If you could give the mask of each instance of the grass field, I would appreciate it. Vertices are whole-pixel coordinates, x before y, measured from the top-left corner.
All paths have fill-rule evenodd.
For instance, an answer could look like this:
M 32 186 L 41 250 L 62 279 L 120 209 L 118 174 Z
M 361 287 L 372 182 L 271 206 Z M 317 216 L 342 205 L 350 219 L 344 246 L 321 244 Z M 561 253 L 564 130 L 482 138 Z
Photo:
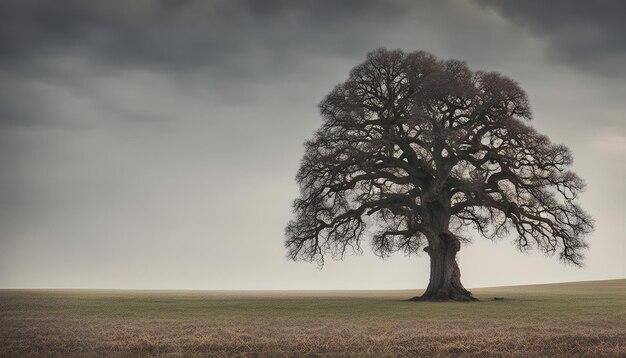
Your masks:
M 292 292 L 260 291 L 111 291 L 85 290 L 0 290 L 0 356 L 64 357 L 71 356 L 353 356 L 535 356 L 626 356 L 626 279 L 618 280 L 476 289 L 471 291 L 482 301 L 473 303 L 402 302 L 416 291 L 296 291 Z M 495 296 L 503 296 L 504 300 L 491 300 Z

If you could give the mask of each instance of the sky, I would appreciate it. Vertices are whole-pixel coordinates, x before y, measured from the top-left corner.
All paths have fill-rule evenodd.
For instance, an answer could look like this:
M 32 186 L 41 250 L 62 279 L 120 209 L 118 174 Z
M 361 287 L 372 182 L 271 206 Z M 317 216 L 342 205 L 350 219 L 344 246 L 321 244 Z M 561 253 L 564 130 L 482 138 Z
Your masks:
M 328 260 L 321 271 L 315 264 L 287 261 L 284 246 L 284 228 L 291 215 L 291 203 L 299 192 L 295 179 L 305 142 L 322 122 L 316 105 L 337 84 L 346 79 L 351 68 L 364 60 L 367 52 L 379 48 L 427 51 L 439 57 L 465 60 L 474 70 L 497 71 L 518 81 L 528 94 L 534 117 L 531 124 L 555 142 L 566 144 L 574 153 L 574 169 L 588 184 L 580 203 L 596 220 L 596 230 L 589 238 L 584 267 L 567 266 L 534 250 L 527 254 L 515 250 L 512 236 L 495 242 L 477 238 L 458 253 L 464 286 L 475 287 L 620 278 L 626 277 L 626 100 L 626 26 L 620 17 L 626 10 L 626 3 L 618 1 L 410 0 L 377 1 L 338 0 L 91 1 L 73 0 L 43 1 L 0 1 L 0 288 L 264 289 L 398 289 L 427 287 L 429 266 L 427 254 L 409 257 L 399 254 L 383 260 L 373 255 L 366 244 L 363 256 L 347 256 L 341 261 Z

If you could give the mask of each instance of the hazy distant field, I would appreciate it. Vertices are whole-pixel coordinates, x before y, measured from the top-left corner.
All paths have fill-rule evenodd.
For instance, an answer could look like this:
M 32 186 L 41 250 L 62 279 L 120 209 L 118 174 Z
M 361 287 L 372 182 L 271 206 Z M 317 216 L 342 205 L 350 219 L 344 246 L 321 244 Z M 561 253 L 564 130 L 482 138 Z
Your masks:
M 180 291 L 0 290 L 0 356 L 255 356 L 455 356 L 459 355 L 568 356 L 626 356 L 626 279 L 618 280 L 471 290 L 483 301 L 475 303 L 429 303 L 400 301 L 415 295 L 416 291 L 376 291 L 222 292 Z M 493 296 L 504 296 L 504 301 L 491 301 Z

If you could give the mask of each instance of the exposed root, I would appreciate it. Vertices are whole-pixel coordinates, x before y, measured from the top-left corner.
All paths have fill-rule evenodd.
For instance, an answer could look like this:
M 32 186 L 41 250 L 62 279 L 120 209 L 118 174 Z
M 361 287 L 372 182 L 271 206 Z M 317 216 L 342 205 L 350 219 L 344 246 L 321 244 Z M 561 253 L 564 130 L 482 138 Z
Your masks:
M 448 296 L 444 295 L 428 295 L 416 296 L 411 298 L 405 301 L 420 302 L 424 301 L 439 302 L 451 301 L 460 302 L 474 302 L 479 301 L 477 298 L 473 297 L 469 291 L 466 292 L 469 294 L 453 294 Z

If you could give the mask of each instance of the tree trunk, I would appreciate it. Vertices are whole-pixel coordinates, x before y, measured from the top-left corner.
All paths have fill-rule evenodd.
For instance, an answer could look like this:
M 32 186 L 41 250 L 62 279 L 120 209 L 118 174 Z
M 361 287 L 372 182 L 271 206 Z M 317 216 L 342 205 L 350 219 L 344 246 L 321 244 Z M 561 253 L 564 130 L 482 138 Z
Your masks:
M 464 288 L 460 280 L 460 271 L 456 259 L 456 255 L 460 248 L 460 241 L 452 235 L 443 232 L 436 241 L 424 249 L 430 256 L 430 280 L 427 289 L 423 295 L 412 298 L 411 301 L 444 301 L 448 300 L 461 301 L 476 301 L 469 291 Z

